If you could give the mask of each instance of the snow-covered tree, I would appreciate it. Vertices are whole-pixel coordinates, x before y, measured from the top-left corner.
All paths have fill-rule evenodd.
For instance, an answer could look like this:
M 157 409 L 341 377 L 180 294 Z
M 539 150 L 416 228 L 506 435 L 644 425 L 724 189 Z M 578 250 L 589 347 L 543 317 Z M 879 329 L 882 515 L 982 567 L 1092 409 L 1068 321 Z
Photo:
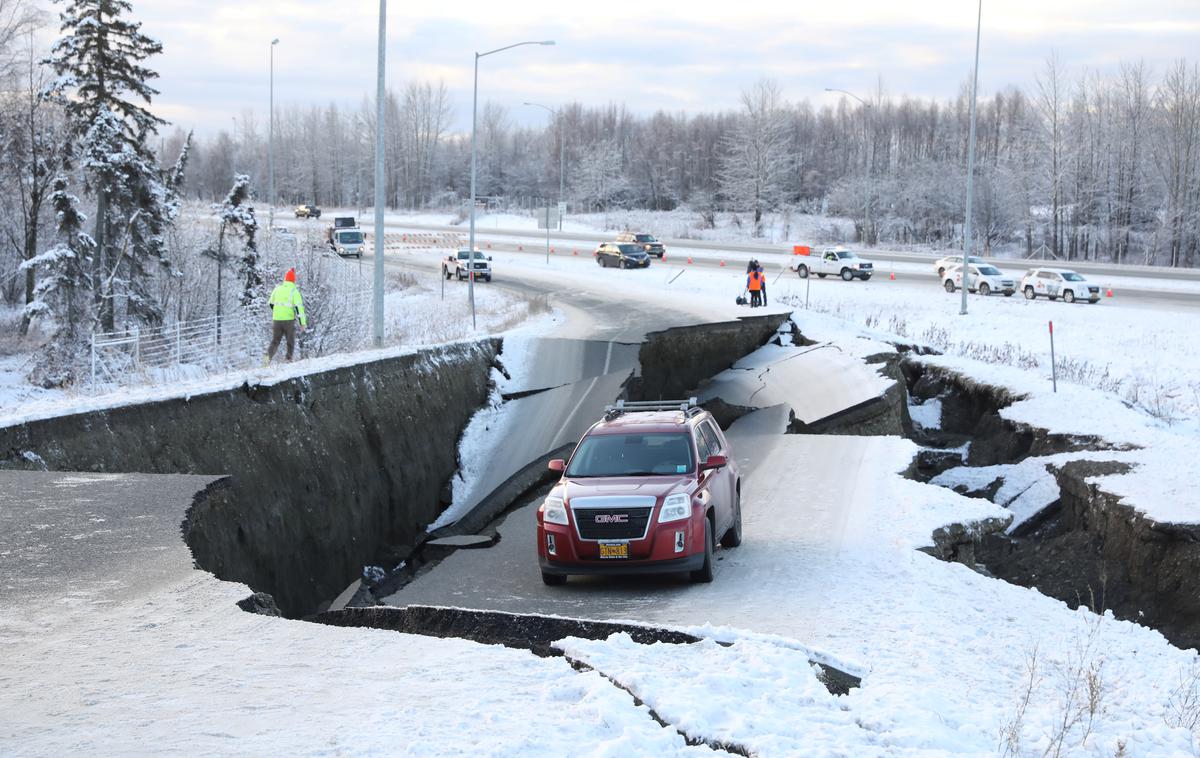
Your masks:
M 78 209 L 78 199 L 68 191 L 68 183 L 65 177 L 59 176 L 54 179 L 51 195 L 51 203 L 57 218 L 57 241 L 51 248 L 21 264 L 22 269 L 38 269 L 40 276 L 34 292 L 34 299 L 25 307 L 26 317 L 44 319 L 54 323 L 54 338 L 46 351 L 42 353 L 30 377 L 35 383 L 48 387 L 71 384 L 73 357 L 79 355 L 80 327 L 90 320 L 93 305 L 89 293 L 92 282 L 88 275 L 96 247 L 94 241 L 82 228 L 87 219 Z
M 590 208 L 607 209 L 610 203 L 628 189 L 628 183 L 623 172 L 620 147 L 615 140 L 607 140 L 594 145 L 580 158 L 571 187 L 576 197 L 581 200 Z
M 243 285 L 241 304 L 246 307 L 260 298 L 263 280 L 256 240 L 258 225 L 254 208 L 249 202 L 251 194 L 249 175 L 238 175 L 224 202 L 213 207 L 221 221 L 218 242 L 218 264 L 222 264 L 226 258 L 224 253 L 226 234 L 239 235 L 243 240 L 243 252 L 239 259 L 238 269 Z
M 754 215 L 755 233 L 758 234 L 763 213 L 777 206 L 783 195 L 783 182 L 790 170 L 792 160 L 788 134 L 788 120 L 778 85 L 770 80 L 763 80 L 742 93 L 743 112 L 725 142 L 726 151 L 721 162 L 719 177 L 722 193 L 735 209 L 752 211 Z
M 169 195 L 147 142 L 165 122 L 146 109 L 157 92 L 149 83 L 159 75 L 142 63 L 162 50 L 161 44 L 141 32 L 141 24 L 125 18 L 132 10 L 128 0 L 54 0 L 64 7 L 60 14 L 62 37 L 55 43 L 47 62 L 59 77 L 48 90 L 64 105 L 73 144 L 62 152 L 68 161 L 77 152 L 86 180 L 85 188 L 96 197 L 95 250 L 92 275 L 100 324 L 105 329 L 113 329 L 117 290 L 126 296 L 129 315 L 154 324 L 161 319 L 161 309 L 150 293 L 146 282 L 151 266 L 166 266 L 163 227 L 170 221 Z

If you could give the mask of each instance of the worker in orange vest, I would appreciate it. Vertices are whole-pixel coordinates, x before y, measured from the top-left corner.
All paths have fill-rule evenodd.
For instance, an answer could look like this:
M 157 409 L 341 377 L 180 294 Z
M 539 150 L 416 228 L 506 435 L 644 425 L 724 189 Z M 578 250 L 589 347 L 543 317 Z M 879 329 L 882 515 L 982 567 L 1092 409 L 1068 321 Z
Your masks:
M 751 296 L 751 307 L 758 307 L 762 305 L 762 291 L 764 283 L 764 276 L 761 269 L 756 268 L 748 274 L 747 281 L 747 287 Z

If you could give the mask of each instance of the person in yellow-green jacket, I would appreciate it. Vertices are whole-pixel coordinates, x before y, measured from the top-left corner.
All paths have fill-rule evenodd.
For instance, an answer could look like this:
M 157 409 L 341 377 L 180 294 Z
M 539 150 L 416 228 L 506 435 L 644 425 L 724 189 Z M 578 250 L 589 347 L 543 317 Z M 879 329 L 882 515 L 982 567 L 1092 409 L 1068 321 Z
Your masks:
M 287 343 L 286 360 L 291 361 L 293 357 L 296 331 L 295 321 L 298 315 L 301 333 L 306 329 L 307 322 L 301 294 L 296 284 L 295 269 L 287 270 L 283 281 L 272 291 L 269 301 L 272 311 L 273 328 L 271 341 L 265 363 L 269 364 L 284 337 Z

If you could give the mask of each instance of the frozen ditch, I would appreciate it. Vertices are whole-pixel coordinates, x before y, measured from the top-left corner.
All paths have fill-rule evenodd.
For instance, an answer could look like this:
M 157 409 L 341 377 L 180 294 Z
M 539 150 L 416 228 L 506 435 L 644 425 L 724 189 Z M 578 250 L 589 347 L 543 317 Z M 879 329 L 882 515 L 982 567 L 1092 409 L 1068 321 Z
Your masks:
M 911 358 L 901 362 L 910 396 L 911 438 L 923 446 L 909 472 L 910 478 L 950 488 L 963 495 L 987 499 L 1006 508 L 1012 517 L 1004 522 L 990 521 L 968 528 L 956 523 L 935 531 L 931 553 L 944 559 L 962 562 L 986 574 L 1039 591 L 1075 607 L 1084 606 L 1156 629 L 1181 648 L 1200 647 L 1200 602 L 1195 577 L 1200 575 L 1200 527 L 1153 522 L 1092 482 L 1096 477 L 1127 472 L 1130 464 L 1122 460 L 1131 448 L 1113 445 L 1095 436 L 1057 434 L 1002 418 L 1000 411 L 1020 398 L 1001 388 L 982 384 L 960 374 Z

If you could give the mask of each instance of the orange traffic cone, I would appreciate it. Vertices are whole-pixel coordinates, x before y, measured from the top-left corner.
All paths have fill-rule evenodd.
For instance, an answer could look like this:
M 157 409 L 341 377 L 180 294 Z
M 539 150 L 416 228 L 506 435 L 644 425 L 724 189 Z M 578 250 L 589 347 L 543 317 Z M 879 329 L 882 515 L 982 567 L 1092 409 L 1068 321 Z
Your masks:
M 693 262 L 693 258 L 688 256 L 687 261 L 688 264 L 692 264 Z
M 1113 291 L 1111 287 L 1112 286 L 1108 287 L 1106 293 L 1106 297 L 1111 298 L 1113 297 Z
M 518 245 L 518 251 L 523 252 L 523 247 L 522 245 Z
M 895 277 L 894 272 L 890 272 L 889 279 L 891 280 L 895 280 Z
M 663 261 L 667 260 L 667 255 L 665 252 L 660 256 L 660 260 L 664 260 Z
M 577 256 L 578 256 L 578 250 L 573 248 L 572 255 Z
M 486 242 L 486 248 L 490 250 L 491 248 L 492 250 L 492 245 L 489 241 L 487 244 Z
M 726 264 L 724 260 L 721 260 L 719 264 L 720 267 L 725 267 L 726 265 Z

